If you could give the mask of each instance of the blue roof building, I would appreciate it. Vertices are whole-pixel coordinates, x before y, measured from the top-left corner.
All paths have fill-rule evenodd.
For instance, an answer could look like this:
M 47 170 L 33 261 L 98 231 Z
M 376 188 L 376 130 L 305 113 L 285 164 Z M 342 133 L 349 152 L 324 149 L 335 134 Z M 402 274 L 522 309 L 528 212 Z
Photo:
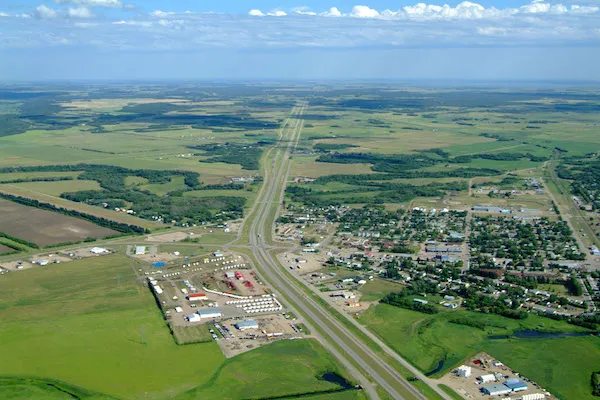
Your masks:
M 528 389 L 528 388 L 527 384 L 518 379 L 514 378 L 510 378 L 503 384 L 514 392 L 523 391 Z

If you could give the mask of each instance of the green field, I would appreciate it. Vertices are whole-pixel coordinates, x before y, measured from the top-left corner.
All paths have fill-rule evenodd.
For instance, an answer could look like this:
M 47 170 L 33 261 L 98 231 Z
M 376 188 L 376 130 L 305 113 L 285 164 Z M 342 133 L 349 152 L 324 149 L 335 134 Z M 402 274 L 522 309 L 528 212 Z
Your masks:
M 148 289 L 137 284 L 134 273 L 137 263 L 123 256 L 116 255 L 64 263 L 54 267 L 34 269 L 8 274 L 0 282 L 0 351 L 4 360 L 0 365 L 0 376 L 33 376 L 45 379 L 55 379 L 93 392 L 102 393 L 121 399 L 203 398 L 206 393 L 218 394 L 234 375 L 238 378 L 236 393 L 251 392 L 261 396 L 294 394 L 301 390 L 328 390 L 337 386 L 315 378 L 315 371 L 337 371 L 335 364 L 318 344 L 310 341 L 283 342 L 256 350 L 226 362 L 217 344 L 212 342 L 181 346 L 176 345 L 168 330 Z M 62 398 L 53 388 L 9 380 L 0 390 L 12 399 Z M 294 372 L 281 376 L 277 354 L 288 353 L 286 369 Z M 26 385 L 28 390 L 14 389 Z M 250 361 L 255 368 L 246 368 Z M 261 386 L 254 384 L 260 379 Z
M 566 323 L 532 315 L 525 320 L 518 321 L 490 314 L 483 314 L 466 311 L 444 312 L 433 315 L 429 315 L 383 304 L 371 308 L 361 317 L 360 321 L 388 343 L 392 348 L 425 373 L 433 370 L 437 367 L 440 360 L 445 360 L 444 368 L 434 376 L 444 374 L 462 363 L 465 359 L 482 351 L 488 352 L 512 368 L 535 381 L 555 394 L 562 394 L 562 398 L 572 400 L 592 398 L 589 387 L 590 374 L 597 368 L 597 360 L 600 360 L 600 338 L 591 336 L 587 337 L 556 339 L 489 339 L 489 335 L 509 335 L 518 330 L 540 330 L 550 332 L 586 331 Z M 449 321 L 457 318 L 466 319 L 477 324 L 480 328 L 457 324 Z M 565 369 L 571 371 L 567 377 L 563 377 Z M 573 394 L 569 393 L 573 387 Z

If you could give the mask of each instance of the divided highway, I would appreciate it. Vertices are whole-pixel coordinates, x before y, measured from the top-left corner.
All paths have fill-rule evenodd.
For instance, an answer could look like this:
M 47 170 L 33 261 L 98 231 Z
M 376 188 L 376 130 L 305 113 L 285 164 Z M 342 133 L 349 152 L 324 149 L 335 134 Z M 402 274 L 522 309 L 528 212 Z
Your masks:
M 284 191 L 291 165 L 290 158 L 291 151 L 295 148 L 299 140 L 303 123 L 301 117 L 307 104 L 301 104 L 299 108 L 295 108 L 295 114 L 287 122 L 280 134 L 280 145 L 275 150 L 271 165 L 265 167 L 264 182 L 257 199 L 256 206 L 245 223 L 250 225 L 249 238 L 250 246 L 259 272 L 287 302 L 291 309 L 306 319 L 307 325 L 323 344 L 360 383 L 372 399 L 379 399 L 375 386 L 378 386 L 394 399 L 416 399 L 423 400 L 427 398 L 391 366 L 380 358 L 376 352 L 335 317 L 329 310 L 306 293 L 269 252 L 271 234 L 277 214 L 277 208 Z M 451 399 L 435 385 L 433 389 L 445 400 Z M 394 353 L 396 359 L 401 358 Z

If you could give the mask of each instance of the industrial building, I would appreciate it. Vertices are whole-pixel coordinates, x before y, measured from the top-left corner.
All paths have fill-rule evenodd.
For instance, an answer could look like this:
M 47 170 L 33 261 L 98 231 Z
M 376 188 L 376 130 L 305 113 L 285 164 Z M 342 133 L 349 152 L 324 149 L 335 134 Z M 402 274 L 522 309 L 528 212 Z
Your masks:
M 495 375 L 491 374 L 488 374 L 477 377 L 479 378 L 476 379 L 482 383 L 496 382 L 496 378 Z
M 528 389 L 528 385 L 522 381 L 518 379 L 514 378 L 510 378 L 503 384 L 514 392 L 516 392 L 523 391 Z
M 185 318 L 188 322 L 200 322 L 202 319 L 200 315 L 196 314 L 189 314 L 191 315 L 186 315 Z
M 494 385 L 489 385 L 482 388 L 482 392 L 489 395 L 494 396 L 499 396 L 511 393 L 513 391 L 506 386 L 502 384 L 492 384 Z
M 463 377 L 467 378 L 471 376 L 471 374 L 472 370 L 470 366 L 461 365 L 456 371 L 457 376 Z
M 94 254 L 103 254 L 108 253 L 110 252 L 106 249 L 98 247 L 93 247 L 94 248 L 90 249 L 90 252 Z
M 144 255 L 146 251 L 146 247 L 144 246 L 136 246 L 135 249 L 135 255 Z
M 200 309 L 196 311 L 196 313 L 201 319 L 218 318 L 222 317 L 222 313 L 220 309 L 212 308 L 214 309 Z
M 195 293 L 193 294 L 189 294 L 186 298 L 190 301 L 194 301 L 207 300 L 207 297 L 205 293 Z
M 242 331 L 250 329 L 257 329 L 259 328 L 258 324 L 256 320 L 250 319 L 252 320 L 247 320 L 239 322 L 235 325 L 238 330 Z

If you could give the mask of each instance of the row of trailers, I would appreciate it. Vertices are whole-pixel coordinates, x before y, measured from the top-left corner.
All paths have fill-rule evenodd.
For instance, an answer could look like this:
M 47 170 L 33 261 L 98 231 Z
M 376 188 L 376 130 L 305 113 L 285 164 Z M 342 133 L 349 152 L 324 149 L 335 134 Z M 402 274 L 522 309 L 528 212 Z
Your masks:
M 248 299 L 232 300 L 225 303 L 227 305 L 236 305 L 234 307 L 243 309 L 245 313 L 255 313 L 272 312 L 281 311 L 283 307 L 280 302 L 271 295 L 262 295 L 261 297 Z

